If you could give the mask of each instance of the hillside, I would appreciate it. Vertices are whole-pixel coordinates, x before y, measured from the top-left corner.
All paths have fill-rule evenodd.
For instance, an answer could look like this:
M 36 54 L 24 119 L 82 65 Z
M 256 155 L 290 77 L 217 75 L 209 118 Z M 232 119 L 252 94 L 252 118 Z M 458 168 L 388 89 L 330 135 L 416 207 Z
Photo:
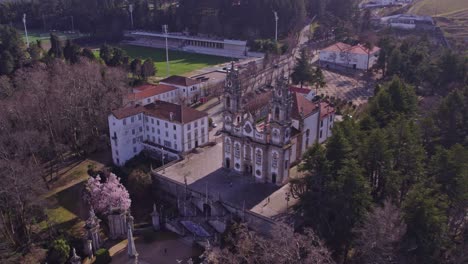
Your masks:
M 466 10 L 468 10 L 468 1 L 464 0 L 442 0 L 444 1 L 436 0 L 418 0 L 414 5 L 409 11 L 409 13 L 420 15 L 441 16 L 455 12 Z
M 462 50 L 466 50 L 466 43 L 468 40 L 468 0 L 419 0 L 409 9 L 408 13 L 420 15 L 426 15 L 433 16 L 453 47 L 458 48 Z

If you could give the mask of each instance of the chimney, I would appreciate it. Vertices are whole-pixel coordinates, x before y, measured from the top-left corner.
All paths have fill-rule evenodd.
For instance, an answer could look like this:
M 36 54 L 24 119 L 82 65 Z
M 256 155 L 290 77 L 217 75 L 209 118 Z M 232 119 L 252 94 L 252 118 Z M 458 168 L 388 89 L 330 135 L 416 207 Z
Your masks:
M 172 112 L 170 112 L 170 121 L 174 121 L 173 120 L 174 113 Z

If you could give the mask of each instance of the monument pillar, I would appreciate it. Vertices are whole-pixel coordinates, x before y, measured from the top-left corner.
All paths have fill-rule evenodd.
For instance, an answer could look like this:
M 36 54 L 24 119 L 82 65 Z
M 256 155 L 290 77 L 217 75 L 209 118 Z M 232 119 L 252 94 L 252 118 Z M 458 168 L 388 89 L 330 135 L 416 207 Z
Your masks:
M 116 240 L 114 239 L 124 238 L 126 234 L 127 229 L 126 231 L 127 219 L 126 212 L 119 210 L 112 210 L 108 216 L 109 230 L 110 233 L 109 236 L 111 239 Z
M 151 213 L 153 229 L 156 231 L 159 231 L 160 229 L 160 222 L 159 213 L 157 211 L 156 204 L 154 204 L 153 207 L 153 212 Z
M 101 245 L 101 239 L 99 234 L 100 228 L 100 221 L 95 214 L 93 208 L 91 208 L 90 212 L 90 216 L 86 223 L 85 227 L 87 231 L 87 238 L 92 241 L 92 248 L 94 254 L 100 247 Z
M 69 264 L 81 264 L 82 262 L 81 263 L 81 259 L 76 253 L 76 251 L 74 247 L 72 250 L 72 255 L 69 262 L 71 263 Z

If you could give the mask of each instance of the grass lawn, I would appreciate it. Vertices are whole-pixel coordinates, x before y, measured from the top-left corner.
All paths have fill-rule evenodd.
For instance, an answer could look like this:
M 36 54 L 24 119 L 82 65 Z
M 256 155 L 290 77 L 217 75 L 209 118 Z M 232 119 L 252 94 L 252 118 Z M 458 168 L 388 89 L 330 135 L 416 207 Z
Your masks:
M 47 206 L 46 213 L 49 219 L 50 223 L 62 229 L 71 234 L 76 234 L 80 232 L 84 224 L 82 219 L 87 216 L 87 212 L 82 200 L 82 191 L 84 187 L 85 181 L 88 177 L 87 171 L 88 169 L 88 165 L 92 164 L 96 166 L 96 169 L 100 169 L 104 166 L 96 161 L 86 160 L 75 164 L 75 163 L 64 169 L 60 172 L 61 176 L 52 186 L 51 190 L 44 195 L 45 202 Z M 44 230 L 47 226 L 47 221 L 38 223 L 37 230 Z
M 223 63 L 229 62 L 230 58 L 207 55 L 168 50 L 169 52 L 170 75 L 186 75 L 198 69 Z M 153 48 L 127 45 L 122 45 L 120 46 L 132 59 L 137 58 L 143 59 L 152 58 L 157 69 L 156 77 L 166 77 L 166 54 L 164 49 Z M 95 50 L 95 55 L 99 56 L 99 52 Z

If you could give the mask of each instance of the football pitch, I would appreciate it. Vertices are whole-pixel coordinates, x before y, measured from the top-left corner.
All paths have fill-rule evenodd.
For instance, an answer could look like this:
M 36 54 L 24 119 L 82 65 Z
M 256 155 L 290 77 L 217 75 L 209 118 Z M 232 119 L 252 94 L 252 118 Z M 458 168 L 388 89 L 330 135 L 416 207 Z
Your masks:
M 200 54 L 169 50 L 170 75 L 184 75 L 199 69 L 224 63 L 229 62 L 231 58 L 222 57 Z M 128 45 L 120 45 L 119 47 L 123 49 L 130 58 L 139 58 L 143 60 L 149 58 L 151 58 L 155 63 L 157 70 L 156 77 L 165 77 L 167 72 L 166 63 L 166 54 L 165 49 L 152 48 Z

